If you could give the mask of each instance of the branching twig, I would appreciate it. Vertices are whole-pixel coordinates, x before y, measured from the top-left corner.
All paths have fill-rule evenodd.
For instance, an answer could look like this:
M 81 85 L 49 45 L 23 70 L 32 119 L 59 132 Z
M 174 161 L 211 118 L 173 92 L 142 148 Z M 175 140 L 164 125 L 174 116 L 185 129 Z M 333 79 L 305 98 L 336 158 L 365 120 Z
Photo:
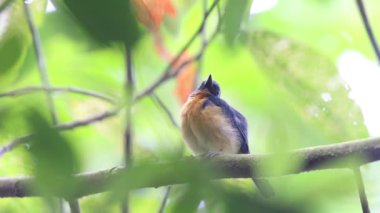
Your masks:
M 32 15 L 31 15 L 28 3 L 24 0 L 21 1 L 23 1 L 23 5 L 24 11 L 28 25 L 29 28 L 32 36 L 35 53 L 37 59 L 40 77 L 43 85 L 45 88 L 49 88 L 50 86 L 48 75 L 46 68 L 46 64 L 43 55 L 38 32 L 32 20 Z M 51 92 L 47 90 L 46 94 L 47 98 L 48 107 L 53 123 L 53 124 L 57 124 L 57 114 L 54 105 L 53 97 Z
M 80 120 L 64 124 L 60 124 L 56 126 L 56 129 L 60 131 L 68 130 L 87 125 L 112 117 L 118 114 L 121 109 L 122 108 L 118 108 L 113 110 L 107 111 L 102 113 L 83 120 Z M 27 134 L 29 135 L 22 136 L 17 138 L 13 140 L 9 143 L 5 145 L 0 148 L 0 157 L 4 155 L 6 153 L 10 151 L 17 146 L 25 143 L 31 140 L 32 138 L 32 134 Z
M 372 46 L 376 55 L 379 65 L 380 63 L 380 50 L 376 40 L 375 36 L 373 32 L 368 18 L 366 12 L 364 4 L 362 0 L 356 0 L 357 5 L 366 31 L 369 38 Z
M 365 189 L 364 183 L 362 177 L 360 169 L 360 167 L 357 167 L 353 169 L 354 174 L 359 195 L 361 204 L 362 210 L 363 213 L 370 213 L 370 211 L 366 194 Z
M 175 65 L 183 54 L 191 45 L 202 31 L 207 20 L 209 16 L 213 10 L 218 4 L 219 0 L 215 0 L 208 10 L 203 19 L 202 22 L 197 30 L 188 41 L 176 56 L 166 68 L 162 75 L 150 86 L 145 90 L 138 94 L 134 100 L 135 102 L 140 100 L 142 98 L 149 95 L 159 86 L 171 78 L 175 76 L 180 72 L 182 68 L 200 56 L 198 53 L 198 56 L 193 58 L 193 60 L 187 62 L 184 66 L 180 66 L 175 70 L 173 70 L 174 65 Z
M 88 96 L 100 99 L 111 103 L 114 104 L 117 102 L 116 99 L 107 95 L 103 94 L 93 91 L 75 87 L 49 87 L 49 88 L 38 86 L 30 86 L 22 88 L 3 93 L 0 93 L 0 98 L 5 97 L 10 97 L 19 96 L 36 92 L 46 91 L 47 92 L 67 92 L 79 94 Z
M 193 177 L 188 174 L 197 174 L 203 166 L 207 166 L 207 173 L 212 176 L 207 177 L 212 179 L 229 178 L 251 178 L 253 173 L 255 177 L 274 177 L 283 175 L 294 174 L 315 170 L 328 169 L 348 169 L 368 163 L 380 160 L 380 138 L 374 138 L 362 140 L 296 150 L 288 153 L 288 157 L 282 159 L 292 162 L 296 159 L 304 163 L 297 167 L 280 174 L 275 171 L 263 171 L 264 173 L 254 174 L 252 168 L 260 167 L 265 165 L 269 162 L 273 162 L 278 155 L 254 155 L 250 154 L 222 155 L 216 157 L 208 161 L 203 159 L 195 158 L 188 158 L 176 162 L 162 163 L 157 163 L 146 166 L 142 165 L 129 168 L 113 168 L 109 170 L 76 175 L 76 183 L 80 183 L 82 187 L 80 187 L 76 193 L 76 197 L 80 197 L 103 192 L 108 191 L 113 178 L 122 177 L 129 189 L 134 189 L 152 187 L 158 187 L 184 183 L 192 180 Z M 0 197 L 19 197 L 40 196 L 38 192 L 30 190 L 35 184 L 34 178 L 30 177 L 16 177 L 12 178 L 0 178 Z M 135 177 L 143 171 L 144 178 L 138 180 L 127 178 L 130 177 Z
M 171 65 L 177 62 L 179 58 L 184 52 L 192 43 L 196 37 L 201 31 L 203 27 L 203 23 L 208 17 L 215 6 L 219 7 L 218 6 L 218 0 L 216 0 L 205 15 L 205 17 L 197 32 L 188 42 L 182 49 L 175 59 L 173 59 L 170 66 L 166 70 L 163 76 L 163 80 L 158 80 L 158 83 L 155 83 L 151 86 L 144 92 L 140 93 L 134 100 L 134 103 L 139 100 L 143 97 L 152 93 L 160 84 L 169 79 L 177 75 L 184 67 L 198 59 L 201 55 L 204 50 L 211 41 L 216 37 L 217 31 L 215 31 L 208 42 L 207 42 L 196 56 L 185 61 L 179 66 L 174 70 L 170 69 L 173 67 Z M 57 130 L 64 130 L 73 129 L 77 127 L 88 125 L 95 122 L 100 121 L 107 118 L 115 116 L 119 112 L 121 108 L 117 108 L 117 109 L 110 111 L 105 112 L 99 115 L 87 119 L 66 124 L 61 124 L 57 126 Z M 0 148 L 0 157 L 11 150 L 18 145 L 25 143 L 31 139 L 31 135 L 27 135 L 16 138 L 9 143 Z M 70 88 L 51 88 L 41 87 L 41 89 L 52 91 L 57 91 L 61 89 L 66 90 L 71 92 L 75 92 L 92 96 L 104 99 L 104 98 L 111 100 L 107 97 L 97 93 Z M 26 92 L 23 88 L 23 90 L 17 91 L 12 91 L 8 93 L 3 93 L 0 97 L 16 95 Z M 218 16 L 220 20 L 220 11 L 218 11 Z M 38 88 L 33 88 L 36 90 Z

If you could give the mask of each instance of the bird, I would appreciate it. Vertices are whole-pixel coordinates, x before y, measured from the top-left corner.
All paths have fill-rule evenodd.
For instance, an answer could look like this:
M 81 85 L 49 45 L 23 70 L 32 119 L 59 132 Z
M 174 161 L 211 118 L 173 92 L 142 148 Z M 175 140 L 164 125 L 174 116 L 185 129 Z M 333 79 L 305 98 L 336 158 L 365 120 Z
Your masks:
M 212 79 L 211 73 L 207 79 L 201 83 L 199 87 L 192 92 L 183 106 L 181 110 L 181 131 L 186 145 L 192 150 L 193 154 L 203 156 L 212 156 L 223 154 L 249 154 L 250 152 L 248 145 L 248 125 L 244 116 L 231 106 L 224 100 L 220 98 L 221 92 L 219 84 Z M 268 180 L 263 179 L 251 178 L 263 196 L 269 198 L 274 196 L 274 191 Z

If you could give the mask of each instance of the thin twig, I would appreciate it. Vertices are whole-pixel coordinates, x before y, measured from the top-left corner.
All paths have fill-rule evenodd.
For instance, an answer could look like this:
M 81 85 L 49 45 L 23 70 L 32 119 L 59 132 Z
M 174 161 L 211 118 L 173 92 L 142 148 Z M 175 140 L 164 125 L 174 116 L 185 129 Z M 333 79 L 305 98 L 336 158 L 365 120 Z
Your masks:
M 109 96 L 98 92 L 84 89 L 76 87 L 49 87 L 49 88 L 38 86 L 29 86 L 27 87 L 26 87 L 10 91 L 4 93 L 0 93 L 0 98 L 5 97 L 11 97 L 24 95 L 36 92 L 46 91 L 49 92 L 67 92 L 79 94 L 88 96 L 100 99 L 108 102 L 114 104 L 117 102 L 115 98 Z
M 196 72 L 195 71 L 195 76 L 192 88 L 194 89 L 199 83 L 200 82 L 200 78 L 203 67 L 203 55 L 201 55 L 198 60 L 198 68 Z M 207 43 L 207 22 L 205 22 L 205 24 L 201 32 L 201 49 L 204 49 Z M 208 0 L 202 0 L 202 5 L 203 14 L 203 18 L 207 12 Z
M 201 31 L 201 46 L 205 46 L 207 41 L 207 22 L 205 22 L 204 26 Z M 202 14 L 204 18 L 206 18 L 208 2 L 208 0 L 203 0 L 202 3 L 203 14 Z
M 21 0 L 23 1 L 23 5 L 24 11 L 28 25 L 30 31 L 32 36 L 33 44 L 38 65 L 40 77 L 42 83 L 45 88 L 49 88 L 50 86 L 48 74 L 46 68 L 46 64 L 43 55 L 42 47 L 40 41 L 38 32 L 32 20 L 32 16 L 30 12 L 29 5 L 25 0 Z M 48 107 L 53 123 L 53 124 L 57 124 L 57 115 L 52 94 L 49 90 L 46 92 Z
M 166 205 L 168 201 L 169 196 L 171 191 L 171 186 L 167 186 L 165 191 L 164 198 L 162 200 L 160 207 L 158 211 L 158 213 L 163 213 L 165 209 Z
M 79 206 L 79 202 L 76 198 L 75 200 L 68 200 L 67 202 L 69 203 L 70 211 L 72 213 L 81 213 L 80 204 Z
M 135 81 L 133 72 L 132 61 L 132 53 L 130 48 L 126 47 L 125 59 L 125 63 L 126 71 L 125 69 L 126 77 L 126 86 L 125 84 L 126 94 L 127 103 L 126 106 L 126 128 L 124 138 L 124 143 L 125 166 L 130 166 L 132 162 L 132 140 L 131 142 L 132 134 L 132 103 L 134 92 Z
M 121 108 L 115 108 L 117 109 L 110 110 L 91 117 L 83 120 L 80 120 L 72 122 L 65 124 L 61 124 L 57 125 L 56 129 L 59 130 L 68 130 L 92 124 L 93 123 L 101 121 L 108 118 L 112 117 L 116 115 L 120 112 Z
M 59 131 L 63 131 L 72 129 L 92 124 L 93 123 L 98 122 L 103 120 L 114 116 L 118 114 L 121 109 L 122 108 L 115 108 L 117 109 L 110 110 L 91 117 L 83 120 L 79 120 L 72 122 L 64 124 L 60 124 L 54 127 Z M 30 134 L 16 138 L 9 143 L 5 145 L 0 148 L 0 157 L 1 157 L 6 153 L 10 151 L 16 147 L 17 146 L 25 143 L 31 140 L 33 136 L 33 134 Z
M 360 167 L 357 167 L 353 169 L 353 171 L 355 176 L 356 184 L 357 186 L 360 199 L 362 210 L 363 213 L 370 213 L 370 211 L 366 194 L 365 189 L 364 183 L 362 177 L 360 169 Z
M 190 64 L 200 59 L 204 53 L 205 50 L 211 42 L 216 36 L 218 32 L 219 31 L 215 31 L 211 37 L 199 51 L 196 55 L 186 60 L 170 73 L 171 74 L 167 77 L 171 78 L 177 76 L 182 70 L 185 67 L 189 64 Z M 168 80 L 167 78 L 165 81 Z
M 132 56 L 132 52 L 130 47 L 126 46 L 125 49 L 125 68 L 126 86 L 125 84 L 127 102 L 126 107 L 126 128 L 124 134 L 124 158 L 125 166 L 128 168 L 132 167 L 133 163 L 133 143 L 132 139 L 133 135 L 132 130 L 133 126 L 132 117 L 132 109 L 134 90 L 135 84 L 135 80 L 133 71 Z M 126 213 L 130 212 L 129 205 L 129 193 L 127 192 L 124 199 L 122 201 L 122 213 Z
M 356 0 L 357 5 L 366 31 L 369 38 L 372 46 L 376 55 L 379 65 L 380 63 L 380 50 L 374 34 L 371 27 L 369 20 L 367 16 L 364 4 L 362 0 Z
M 182 68 L 178 68 L 175 70 L 173 70 L 174 65 L 175 65 L 183 54 L 191 45 L 195 40 L 200 33 L 201 33 L 206 21 L 213 10 L 218 4 L 219 0 L 215 0 L 208 10 L 203 19 L 200 25 L 197 30 L 188 41 L 182 48 L 176 56 L 166 68 L 160 77 L 150 86 L 135 97 L 134 102 L 138 101 L 142 98 L 149 95 L 159 86 L 164 82 L 175 76 L 173 73 L 177 73 L 178 75 L 179 71 L 185 66 L 179 66 Z
M 12 150 L 17 146 L 21 144 L 23 144 L 31 140 L 33 135 L 31 134 L 27 134 L 29 135 L 21 136 L 13 140 L 9 143 L 5 145 L 0 148 L 0 157 L 4 155 L 6 153 Z
M 152 92 L 151 97 L 154 102 L 158 106 L 162 109 L 173 125 L 175 127 L 179 129 L 179 126 L 177 122 L 172 114 L 168 108 L 158 96 L 154 93 L 153 94 Z

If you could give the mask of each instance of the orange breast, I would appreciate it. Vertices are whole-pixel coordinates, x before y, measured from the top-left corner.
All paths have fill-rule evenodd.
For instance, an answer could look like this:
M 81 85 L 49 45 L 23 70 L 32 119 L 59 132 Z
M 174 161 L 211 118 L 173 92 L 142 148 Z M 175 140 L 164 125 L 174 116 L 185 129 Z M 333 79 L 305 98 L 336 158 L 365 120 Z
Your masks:
M 190 98 L 185 104 L 182 109 L 181 118 L 181 125 L 182 133 L 186 143 L 195 154 L 202 154 L 212 152 L 231 153 L 229 154 L 238 153 L 240 146 L 238 139 L 238 134 L 224 114 L 221 108 L 212 104 L 208 105 L 204 108 L 202 107 L 207 98 L 207 94 L 200 93 Z

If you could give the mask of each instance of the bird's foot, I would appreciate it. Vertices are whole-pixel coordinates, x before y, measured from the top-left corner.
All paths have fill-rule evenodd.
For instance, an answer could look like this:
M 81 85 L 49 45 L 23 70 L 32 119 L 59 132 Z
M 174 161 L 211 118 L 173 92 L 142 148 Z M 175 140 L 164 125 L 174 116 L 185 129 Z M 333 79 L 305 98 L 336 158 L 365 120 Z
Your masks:
M 221 154 L 219 153 L 221 152 L 211 152 L 207 153 L 201 154 L 196 157 L 198 157 L 202 159 L 210 159 L 215 157 Z

